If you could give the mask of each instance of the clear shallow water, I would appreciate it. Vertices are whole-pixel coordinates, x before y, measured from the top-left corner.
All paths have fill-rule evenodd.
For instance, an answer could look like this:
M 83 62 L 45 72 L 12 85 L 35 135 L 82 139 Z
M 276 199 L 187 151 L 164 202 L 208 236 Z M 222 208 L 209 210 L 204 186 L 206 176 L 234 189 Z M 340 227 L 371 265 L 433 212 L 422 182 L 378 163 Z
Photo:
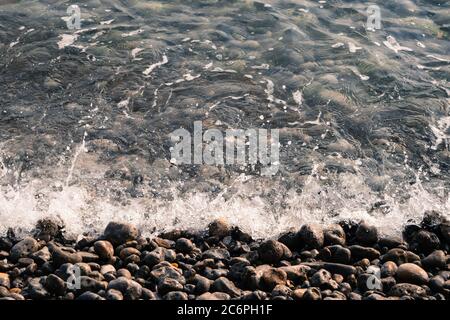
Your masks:
M 347 218 L 369 220 L 386 233 L 398 233 L 404 223 L 420 219 L 424 211 L 434 209 L 449 215 L 450 117 L 450 45 L 449 38 L 450 6 L 443 1 L 374 1 L 381 9 L 381 30 L 370 31 L 365 29 L 367 4 L 354 1 L 187 1 L 84 1 L 81 5 L 81 30 L 68 30 L 66 9 L 76 1 L 1 1 L 0 13 L 0 233 L 13 226 L 27 232 L 40 217 L 50 215 L 63 220 L 69 231 L 76 233 L 100 230 L 112 219 L 127 220 L 137 224 L 149 233 L 167 228 L 200 228 L 215 216 L 225 217 L 259 237 L 266 237 L 311 221 L 324 223 Z M 192 131 L 194 121 L 202 120 L 204 129 L 259 128 L 280 129 L 280 170 L 275 177 L 261 177 L 256 170 L 234 166 L 177 166 L 170 163 L 170 132 L 182 127 Z

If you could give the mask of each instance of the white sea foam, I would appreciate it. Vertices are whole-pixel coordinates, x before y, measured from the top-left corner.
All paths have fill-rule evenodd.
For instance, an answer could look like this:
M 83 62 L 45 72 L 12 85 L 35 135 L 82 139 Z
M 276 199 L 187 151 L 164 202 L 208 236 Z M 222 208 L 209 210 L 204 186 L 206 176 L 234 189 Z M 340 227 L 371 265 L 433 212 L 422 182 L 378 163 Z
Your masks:
M 316 170 L 306 181 L 302 191 L 286 190 L 272 180 L 262 180 L 258 178 L 241 175 L 223 193 L 213 196 L 204 192 L 190 193 L 182 196 L 173 190 L 173 200 L 154 199 L 149 197 L 131 198 L 123 205 L 93 193 L 88 187 L 76 185 L 62 187 L 63 183 L 45 183 L 36 181 L 23 188 L 16 190 L 9 188 L 0 192 L 0 235 L 10 227 L 26 233 L 32 229 L 38 219 L 48 216 L 64 221 L 68 232 L 76 235 L 87 232 L 99 233 L 111 220 L 126 221 L 135 224 L 147 235 L 153 232 L 177 228 L 199 229 L 206 227 L 207 223 L 217 217 L 223 217 L 259 238 L 275 236 L 291 228 L 297 228 L 305 223 L 317 222 L 324 225 L 344 219 L 365 220 L 378 227 L 385 234 L 399 234 L 406 222 L 419 222 L 425 210 L 438 210 L 448 215 L 450 208 L 449 198 L 439 196 L 425 189 L 420 182 L 402 189 L 400 193 L 389 191 L 380 195 L 371 190 L 362 175 L 345 173 L 335 177 L 332 183 L 326 186 L 322 183 L 325 178 L 319 174 L 320 166 L 316 166 Z M 373 204 L 384 200 L 382 208 L 370 210 Z M 266 196 L 271 193 L 275 193 L 275 197 Z

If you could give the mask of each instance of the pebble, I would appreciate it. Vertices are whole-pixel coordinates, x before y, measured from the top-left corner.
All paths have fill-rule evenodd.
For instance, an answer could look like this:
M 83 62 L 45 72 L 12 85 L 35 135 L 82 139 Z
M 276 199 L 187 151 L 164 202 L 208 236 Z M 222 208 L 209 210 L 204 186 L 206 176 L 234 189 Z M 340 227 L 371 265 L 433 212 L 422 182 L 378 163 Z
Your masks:
M 322 289 L 333 289 L 333 290 L 338 288 L 338 284 L 333 280 L 330 272 L 324 269 L 321 269 L 316 272 L 313 275 L 310 279 L 310 284 L 314 287 L 318 287 Z
M 396 265 L 400 265 L 404 263 L 408 262 L 408 257 L 406 251 L 402 249 L 398 248 L 394 248 L 386 252 L 382 257 L 381 255 L 381 260 L 382 262 L 391 261 L 395 263 Z
M 447 257 L 443 250 L 435 250 L 423 259 L 421 261 L 423 267 L 427 269 L 440 268 L 444 268 L 446 264 L 447 260 Z
M 275 268 L 269 268 L 263 272 L 261 277 L 260 282 L 261 289 L 265 289 L 269 291 L 272 291 L 275 286 L 280 285 L 285 285 L 287 281 L 287 275 L 285 271 Z
M 51 274 L 46 277 L 45 286 L 45 287 L 49 292 L 54 294 L 58 296 L 63 296 L 65 292 L 66 288 L 66 282 L 62 279 L 56 275 L 52 274 Z
M 321 248 L 323 246 L 324 242 L 324 233 L 321 226 L 312 224 L 310 225 L 303 225 L 300 230 L 298 235 L 300 239 L 308 248 L 317 249 Z
M 324 230 L 324 244 L 327 245 L 341 245 L 341 246 L 345 245 L 346 241 L 346 235 L 342 227 L 338 224 L 334 224 L 329 226 Z
M 203 259 L 207 259 L 224 260 L 229 260 L 231 256 L 227 249 L 219 248 L 213 248 L 204 252 L 202 256 Z
M 83 293 L 79 296 L 78 296 L 76 300 L 106 300 L 98 294 L 88 291 Z
M 51 260 L 51 254 L 47 246 L 44 246 L 43 248 L 31 254 L 30 256 L 37 264 L 41 265 Z
M 230 280 L 224 277 L 220 277 L 215 280 L 211 287 L 212 292 L 222 292 L 226 293 L 232 297 L 236 297 L 240 296 L 241 292 L 241 290 L 235 286 L 235 284 Z
M 94 249 L 95 251 L 101 259 L 108 261 L 113 258 L 114 254 L 114 250 L 113 246 L 109 241 L 101 240 L 100 241 L 96 241 L 94 244 Z
M 279 262 L 283 258 L 289 258 L 292 254 L 288 247 L 282 243 L 278 241 L 274 240 L 269 240 L 262 243 L 258 249 L 258 253 L 261 260 L 265 263 L 273 264 Z
M 378 259 L 380 256 L 380 252 L 377 250 L 373 248 L 369 247 L 365 247 L 358 245 L 353 245 L 348 248 L 351 252 L 352 257 L 355 259 L 363 259 L 365 258 L 371 260 Z
M 178 282 L 177 280 L 170 278 L 161 278 L 158 282 L 157 289 L 158 287 L 158 293 L 162 294 L 160 295 L 164 295 L 167 293 L 171 291 L 179 291 L 183 290 L 183 285 Z
M 62 248 L 55 246 L 49 247 L 50 251 L 51 250 L 53 263 L 57 266 L 67 263 L 76 264 L 74 263 L 82 262 L 82 258 L 80 254 L 75 252 L 67 251 Z
M 232 229 L 231 227 L 225 219 L 220 218 L 215 220 L 208 225 L 208 227 L 209 235 L 215 237 L 222 238 L 227 236 L 230 235 Z
M 183 238 L 178 238 L 175 245 L 175 249 L 179 252 L 187 254 L 191 253 L 194 250 L 195 246 L 189 239 Z
M 409 243 L 411 250 L 419 253 L 428 254 L 435 250 L 439 248 L 440 244 L 440 241 L 437 235 L 431 232 L 425 230 L 421 230 L 416 232 Z
M 428 275 L 425 270 L 422 269 L 422 268 L 415 264 L 411 263 L 404 263 L 398 267 L 396 274 L 396 276 L 399 282 L 403 283 L 403 282 L 421 285 L 427 283 L 429 279 Z
M 346 264 L 350 262 L 352 253 L 351 252 L 348 248 L 345 248 L 341 245 L 332 245 L 322 249 L 320 253 L 321 257 L 323 260 L 337 263 L 341 263 Z
M 386 261 L 382 266 L 380 270 L 381 276 L 382 278 L 387 277 L 391 277 L 395 275 L 397 271 L 398 268 L 394 261 Z
M 307 288 L 302 297 L 302 300 L 313 301 L 322 299 L 321 291 L 317 288 L 313 287 L 314 288 Z
M 135 300 L 139 299 L 142 293 L 142 286 L 138 283 L 125 277 L 119 277 L 116 279 L 108 283 L 107 290 L 114 289 L 120 291 L 123 295 L 125 299 L 131 300 Z
M 114 222 L 110 222 L 105 229 L 104 234 L 105 239 L 109 241 L 114 245 L 118 245 L 126 243 L 128 241 L 135 240 L 138 235 L 138 231 L 136 227 L 130 224 Z
M 168 293 L 162 298 L 165 300 L 188 300 L 188 296 L 187 293 L 180 291 L 173 291 Z
M 358 243 L 362 245 L 371 245 L 377 242 L 378 240 L 378 231 L 376 227 L 372 226 L 365 222 L 361 222 L 358 226 L 358 227 L 355 234 L 355 238 Z
M 211 283 L 212 281 L 207 278 L 197 274 L 198 275 L 195 275 L 192 281 L 192 282 L 195 286 L 195 293 L 198 295 L 202 294 L 209 291 L 210 289 Z
M 38 242 L 33 238 L 29 237 L 27 237 L 13 246 L 10 251 L 10 256 L 13 261 L 17 261 L 19 259 L 24 257 L 28 257 L 31 254 L 37 251 L 39 248 Z
M 408 283 L 401 283 L 393 286 L 389 292 L 389 295 L 398 297 L 407 296 L 418 297 L 427 295 L 425 289 L 417 285 Z
M 123 300 L 123 295 L 119 290 L 113 289 L 109 289 L 106 293 L 106 297 L 105 295 L 106 300 Z
M 134 255 L 140 256 L 141 254 L 141 252 L 137 249 L 132 247 L 128 247 L 123 249 L 122 249 L 119 254 L 119 257 L 123 260 L 124 260 L 128 257 Z

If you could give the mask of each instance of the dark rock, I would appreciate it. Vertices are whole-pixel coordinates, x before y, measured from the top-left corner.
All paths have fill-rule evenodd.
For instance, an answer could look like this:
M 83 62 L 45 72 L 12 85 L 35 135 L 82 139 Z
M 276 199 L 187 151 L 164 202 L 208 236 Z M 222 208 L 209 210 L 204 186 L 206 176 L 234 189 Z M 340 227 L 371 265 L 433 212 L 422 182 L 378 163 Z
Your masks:
M 372 226 L 367 223 L 363 221 L 359 225 L 356 231 L 355 235 L 355 239 L 359 244 L 364 245 L 371 245 L 377 242 L 378 240 L 378 231 L 376 227 Z
M 170 278 L 163 278 L 158 280 L 158 293 L 160 293 L 160 295 L 164 295 L 169 292 L 172 291 L 179 291 L 183 290 L 183 285 L 178 282 L 177 280 Z
M 302 265 L 295 265 L 293 266 L 289 266 L 279 267 L 278 269 L 283 271 L 286 272 L 287 278 L 289 280 L 294 282 L 295 283 L 303 283 L 306 279 L 307 281 L 307 273 L 310 269 L 309 267 Z
M 265 263 L 273 264 L 279 262 L 283 258 L 289 258 L 292 254 L 288 247 L 281 243 L 275 240 L 269 240 L 262 243 L 258 249 L 258 253 L 261 260 Z
M 222 219 L 216 219 L 208 225 L 208 227 L 209 235 L 215 237 L 222 238 L 227 236 L 231 234 L 231 227 L 226 220 Z
M 310 225 L 303 225 L 300 230 L 299 233 L 299 237 L 304 244 L 308 246 L 308 248 L 318 249 L 322 247 L 324 243 L 324 233 L 321 226 L 312 224 Z
M 104 282 L 99 281 L 88 276 L 81 276 L 80 279 L 80 290 L 83 292 L 91 291 L 92 292 L 97 292 L 101 290 L 105 289 L 106 286 Z
M 41 265 L 51 260 L 51 254 L 47 246 L 46 246 L 41 249 L 31 254 L 30 257 L 39 265 Z
M 382 278 L 387 277 L 391 277 L 395 275 L 397 271 L 398 268 L 394 261 L 386 261 L 382 266 L 380 271 L 381 275 Z
M 162 298 L 165 300 L 188 300 L 188 296 L 187 293 L 180 291 L 173 291 L 168 293 Z
M 107 290 L 114 289 L 120 291 L 123 295 L 126 300 L 135 300 L 139 299 L 142 293 L 142 286 L 138 283 L 137 282 L 124 277 L 119 277 L 115 280 L 112 280 L 108 285 Z
M 93 262 L 97 262 L 100 260 L 99 256 L 93 253 L 82 251 L 80 251 L 76 253 L 81 257 L 82 261 L 82 262 L 89 263 Z
M 348 294 L 348 299 L 351 300 L 358 300 L 356 301 L 362 300 L 362 298 L 360 294 L 353 292 L 352 292 Z
M 285 271 L 275 268 L 268 268 L 267 270 L 263 271 L 261 278 L 261 289 L 265 289 L 268 291 L 272 291 L 275 286 L 280 285 L 285 285 L 287 280 L 287 275 Z
M 241 297 L 242 300 L 255 300 L 259 301 L 266 300 L 267 298 L 267 293 L 263 291 L 259 290 L 255 290 L 255 291 L 245 291 Z
M 381 255 L 381 260 L 382 262 L 391 261 L 395 263 L 396 265 L 400 265 L 404 263 L 408 262 L 407 254 L 405 250 L 399 248 L 395 248 L 390 250 L 382 256 Z
M 330 294 L 326 296 L 323 300 L 347 300 L 347 299 L 346 295 L 341 292 L 335 290 Z
M 277 297 L 287 297 L 291 296 L 292 290 L 293 289 L 291 289 L 285 285 L 278 285 L 272 290 L 271 294 L 272 298 Z
M 108 261 L 113 258 L 114 254 L 114 250 L 113 246 L 109 241 L 101 240 L 100 241 L 96 241 L 94 244 L 94 249 L 95 251 L 101 259 Z
M 110 222 L 107 226 L 104 232 L 104 237 L 113 244 L 118 245 L 125 243 L 128 241 L 136 239 L 138 235 L 138 231 L 136 227 L 130 224 L 124 223 Z
M 171 266 L 162 266 L 160 267 L 155 269 L 151 271 L 151 275 L 157 282 L 159 279 L 166 278 L 171 278 L 176 280 L 183 285 L 187 282 L 186 281 L 182 274 L 182 272 L 175 268 Z
M 324 269 L 320 269 L 315 273 L 313 275 L 310 279 L 311 286 L 316 287 L 318 287 L 322 289 L 330 289 L 334 290 L 338 288 L 338 284 L 333 280 L 330 272 Z
M 349 249 L 345 248 L 340 245 L 331 245 L 321 250 L 320 254 L 323 260 L 326 261 L 346 264 L 350 262 L 351 256 L 351 252 Z
M 334 224 L 329 226 L 324 230 L 324 241 L 325 245 L 345 245 L 346 241 L 346 235 L 342 227 L 338 224 Z
M 401 283 L 393 286 L 389 292 L 389 295 L 392 296 L 400 297 L 404 296 L 419 297 L 427 295 L 425 289 L 419 286 L 414 284 L 405 283 Z
M 448 222 L 447 218 L 441 213 L 437 211 L 434 210 L 424 211 L 424 216 L 420 224 L 421 227 L 429 231 L 436 232 L 438 228 L 441 224 L 446 223 Z
M 189 239 L 183 238 L 178 238 L 175 245 L 175 249 L 179 252 L 187 254 L 191 253 L 194 250 L 195 246 Z
M 314 288 L 307 288 L 302 297 L 302 300 L 313 301 L 322 299 L 322 296 L 320 291 L 318 288 L 312 287 Z
M 131 247 L 127 247 L 120 250 L 119 257 L 123 260 L 124 260 L 128 257 L 134 255 L 140 256 L 141 254 L 141 253 L 138 249 Z
M 441 235 L 443 240 L 446 244 L 450 246 L 450 223 L 444 223 L 439 226 L 439 231 Z
M 164 239 L 156 237 L 152 240 L 160 247 L 162 247 L 166 249 L 170 249 L 174 247 L 175 243 L 174 241 L 166 239 Z
M 0 237 L 0 250 L 3 250 L 9 252 L 13 246 L 13 244 L 12 240 L 8 237 Z
M 445 279 L 441 276 L 438 275 L 433 277 L 429 280 L 429 285 L 432 291 L 433 290 L 435 292 L 444 292 Z
M 45 286 L 45 288 L 51 293 L 57 296 L 61 296 L 64 295 L 66 288 L 66 283 L 63 279 L 53 274 L 51 274 L 46 277 Z
M 245 232 L 244 232 L 237 227 L 234 227 L 231 234 L 233 238 L 234 239 L 238 241 L 246 243 L 250 243 L 253 242 L 251 235 Z
M 240 296 L 241 292 L 241 290 L 237 288 L 233 282 L 228 279 L 224 277 L 219 277 L 221 278 L 216 279 L 212 285 L 211 288 L 212 292 L 223 292 L 228 294 L 232 297 L 236 297 Z
M 34 238 L 28 237 L 27 237 L 13 246 L 10 251 L 10 257 L 12 261 L 16 261 L 21 258 L 26 257 L 35 252 L 39 249 L 39 246 L 37 242 Z
M 123 300 L 123 296 L 121 292 L 119 290 L 113 289 L 109 289 L 106 294 L 105 298 L 107 299 L 105 300 Z
M 321 269 L 321 268 L 325 269 L 333 274 L 340 274 L 345 277 L 357 273 L 357 269 L 354 267 L 350 265 L 336 263 L 322 262 L 313 262 L 311 263 L 302 263 L 302 265 L 304 265 L 317 269 Z
M 422 260 L 422 266 L 427 269 L 440 268 L 444 268 L 446 264 L 447 258 L 446 254 L 441 250 L 435 250 Z
M 229 260 L 230 258 L 230 254 L 228 251 L 228 250 L 221 248 L 213 248 L 204 252 L 202 256 L 203 259 L 207 259 L 224 260 Z
M 214 269 L 208 267 L 206 267 L 203 273 L 205 277 L 206 277 L 209 279 L 214 280 L 220 277 L 228 277 L 229 270 L 227 269 L 222 268 Z
M 210 290 L 211 282 L 209 279 L 200 275 L 195 275 L 192 281 L 191 281 L 195 286 L 195 293 L 198 295 L 200 295 Z
M 131 279 L 132 278 L 132 274 L 131 273 L 128 269 L 122 268 L 118 270 L 117 271 L 116 273 L 117 277 L 124 277 L 128 279 Z
M 157 300 L 155 293 L 148 289 L 144 287 L 143 286 L 142 291 L 141 299 L 146 300 Z
M 403 282 L 421 285 L 425 284 L 429 281 L 428 275 L 422 268 L 415 264 L 411 263 L 404 263 L 398 267 L 396 274 L 398 281 L 402 283 Z
M 365 258 L 371 260 L 378 259 L 380 256 L 380 252 L 377 250 L 373 248 L 369 247 L 365 247 L 358 245 L 353 245 L 349 247 L 353 259 L 363 259 Z
M 37 238 L 42 239 L 48 241 L 52 239 L 58 235 L 63 227 L 62 226 L 60 227 L 56 221 L 49 218 L 45 218 L 38 221 L 36 227 L 35 234 Z
M 302 245 L 298 232 L 290 231 L 283 233 L 279 238 L 278 241 L 282 243 L 292 250 L 295 250 L 301 247 Z
M 67 263 L 76 264 L 74 263 L 82 262 L 82 258 L 79 253 L 73 252 L 65 248 L 54 245 L 50 246 L 49 244 L 49 250 L 51 251 L 52 255 L 52 260 L 54 265 L 57 266 Z
M 29 280 L 27 287 L 23 290 L 23 295 L 27 298 L 35 300 L 40 300 L 48 298 L 50 296 L 49 292 L 45 289 L 43 283 L 45 280 L 45 278 L 33 278 Z
M 403 244 L 403 240 L 399 237 L 391 236 L 387 237 L 383 237 L 379 239 L 378 243 L 380 247 L 385 247 L 389 249 L 391 249 L 399 246 Z
M 232 264 L 230 268 L 229 277 L 233 280 L 238 281 L 238 282 L 242 280 L 243 274 L 245 273 L 246 267 L 250 265 L 250 263 L 248 260 L 244 259 L 246 261 L 242 261 Z
M 89 291 L 83 293 L 75 300 L 105 300 L 104 298 L 97 294 Z
M 411 240 L 409 243 L 411 250 L 421 253 L 428 254 L 435 250 L 439 248 L 440 244 L 440 241 L 436 234 L 425 230 L 420 230 L 413 235 Z
M 381 279 L 381 286 L 384 292 L 389 292 L 393 286 L 397 283 L 394 277 L 390 276 Z

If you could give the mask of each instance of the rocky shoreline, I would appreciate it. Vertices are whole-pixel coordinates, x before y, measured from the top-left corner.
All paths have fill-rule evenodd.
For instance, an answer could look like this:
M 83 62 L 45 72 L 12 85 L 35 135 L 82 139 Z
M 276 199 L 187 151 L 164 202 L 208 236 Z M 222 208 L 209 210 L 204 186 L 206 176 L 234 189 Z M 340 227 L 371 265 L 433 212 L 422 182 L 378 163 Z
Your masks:
M 205 231 L 174 230 L 151 238 L 141 237 L 138 229 L 130 224 L 110 222 L 100 237 L 80 237 L 76 240 L 64 236 L 63 228 L 49 218 L 39 221 L 32 235 L 18 240 L 12 231 L 0 239 L 0 300 L 48 299 L 65 300 L 230 300 L 402 300 L 409 299 L 432 300 L 446 300 L 450 298 L 450 261 L 448 253 L 450 244 L 450 222 L 438 212 L 427 212 L 419 225 L 406 225 L 402 237 L 381 237 L 377 229 L 363 221 L 359 222 L 346 221 L 330 226 L 304 225 L 299 229 L 282 234 L 277 240 L 255 240 L 248 234 L 220 219 L 211 222 Z

